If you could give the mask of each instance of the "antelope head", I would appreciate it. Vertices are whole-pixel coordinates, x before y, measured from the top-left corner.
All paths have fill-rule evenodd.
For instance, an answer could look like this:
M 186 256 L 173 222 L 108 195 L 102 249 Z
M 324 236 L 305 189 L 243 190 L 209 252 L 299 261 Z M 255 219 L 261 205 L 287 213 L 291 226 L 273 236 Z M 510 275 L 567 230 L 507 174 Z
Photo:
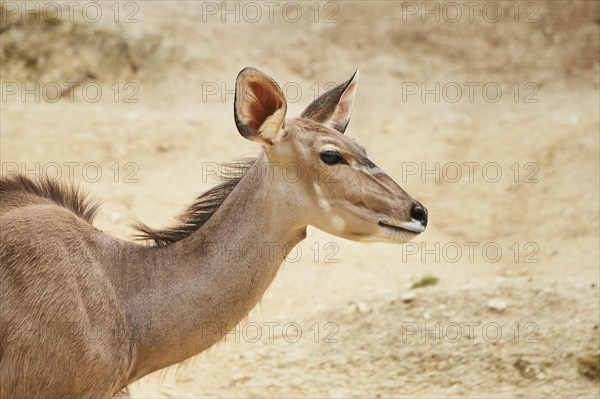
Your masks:
M 358 71 L 346 82 L 326 92 L 310 104 L 298 118 L 286 119 L 287 101 L 276 82 L 268 76 L 254 68 L 244 68 L 237 77 L 234 109 L 235 119 L 238 130 L 243 137 L 262 144 L 264 161 L 274 168 L 272 190 L 276 191 L 279 199 L 292 205 L 291 210 L 299 226 L 311 225 L 330 234 L 357 241 L 406 242 L 425 230 L 428 220 L 427 209 L 403 190 L 398 184 L 369 159 L 365 150 L 358 142 L 344 134 L 349 122 L 358 82 Z

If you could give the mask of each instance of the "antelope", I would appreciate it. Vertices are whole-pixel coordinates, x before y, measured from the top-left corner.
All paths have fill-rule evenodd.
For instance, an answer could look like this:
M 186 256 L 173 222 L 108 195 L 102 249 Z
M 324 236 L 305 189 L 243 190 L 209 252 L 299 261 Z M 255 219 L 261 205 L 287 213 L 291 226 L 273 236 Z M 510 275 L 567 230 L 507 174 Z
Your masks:
M 44 178 L 34 180 L 19 174 L 0 179 L 0 398 L 67 397 L 96 398 L 127 394 L 127 385 L 155 371 L 174 365 L 211 347 L 248 315 L 264 294 L 290 250 L 306 237 L 307 225 L 334 235 L 356 241 L 403 243 L 425 231 L 429 212 L 369 159 L 363 147 L 344 134 L 350 119 L 359 76 L 357 70 L 350 80 L 324 93 L 309 105 L 298 118 L 286 119 L 287 101 L 276 81 L 255 68 L 245 68 L 237 75 L 234 105 L 235 122 L 240 135 L 261 145 L 259 156 L 236 165 L 219 184 L 196 199 L 171 228 L 153 228 L 138 224 L 139 237 L 153 244 L 119 240 L 93 227 L 92 220 L 99 206 L 84 196 L 78 188 Z M 297 171 L 293 180 L 283 171 L 292 164 Z

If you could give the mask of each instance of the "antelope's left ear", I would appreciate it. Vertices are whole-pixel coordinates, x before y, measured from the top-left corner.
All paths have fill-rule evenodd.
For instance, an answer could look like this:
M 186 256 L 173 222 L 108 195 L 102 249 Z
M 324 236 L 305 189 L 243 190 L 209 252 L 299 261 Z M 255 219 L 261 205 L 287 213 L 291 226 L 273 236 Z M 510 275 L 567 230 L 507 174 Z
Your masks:
M 237 77 L 234 106 L 234 112 L 235 122 L 239 132 L 242 136 L 250 140 L 256 141 L 264 145 L 271 145 L 275 143 L 283 127 L 287 108 L 287 103 L 284 95 L 275 81 L 257 69 L 248 67 L 242 70 Z
M 351 113 L 358 83 L 359 73 L 358 68 L 351 79 L 344 83 L 326 92 L 310 104 L 302 113 L 301 117 L 313 120 L 326 125 L 342 133 L 344 133 L 350 120 Z

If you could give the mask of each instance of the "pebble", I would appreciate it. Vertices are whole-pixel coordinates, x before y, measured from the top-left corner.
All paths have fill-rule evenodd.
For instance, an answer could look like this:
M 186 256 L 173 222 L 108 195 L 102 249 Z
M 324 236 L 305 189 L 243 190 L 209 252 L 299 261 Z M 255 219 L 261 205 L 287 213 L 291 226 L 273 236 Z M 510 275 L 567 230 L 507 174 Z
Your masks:
M 117 143 L 111 143 L 109 146 L 110 149 L 112 153 L 113 154 L 117 156 L 122 156 L 126 154 L 127 152 L 124 146 Z
M 402 302 L 406 303 L 410 303 L 416 296 L 416 292 L 414 291 L 409 291 L 402 294 L 401 298 Z
M 488 308 L 495 311 L 499 312 L 503 312 L 507 307 L 508 306 L 507 302 L 503 299 L 499 298 L 492 298 L 488 303 Z
M 449 392 L 452 394 L 464 394 L 465 391 L 464 390 L 459 384 L 454 384 L 449 388 Z
M 555 290 L 553 288 L 549 287 L 545 287 L 541 292 L 542 294 L 547 295 L 553 295 L 555 294 Z
M 156 148 L 157 151 L 161 153 L 164 153 L 169 152 L 174 149 L 175 149 L 175 145 L 172 143 L 160 143 Z
M 130 122 L 133 122 L 137 121 L 141 118 L 142 114 L 141 112 L 137 111 L 134 111 L 127 113 L 127 117 Z
M 367 304 L 363 302 L 356 302 L 358 303 L 354 303 L 355 309 L 359 314 L 367 314 L 371 312 L 372 311 L 371 307 Z

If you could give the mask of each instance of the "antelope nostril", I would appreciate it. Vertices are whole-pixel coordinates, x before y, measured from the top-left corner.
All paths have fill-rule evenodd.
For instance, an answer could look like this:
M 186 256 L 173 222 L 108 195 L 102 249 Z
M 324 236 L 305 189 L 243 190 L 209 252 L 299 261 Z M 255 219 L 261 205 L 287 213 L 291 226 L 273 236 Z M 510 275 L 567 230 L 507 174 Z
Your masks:
M 428 220 L 428 213 L 426 208 L 419 206 L 414 206 L 411 211 L 411 215 L 413 219 L 419 221 L 423 226 L 427 226 Z

